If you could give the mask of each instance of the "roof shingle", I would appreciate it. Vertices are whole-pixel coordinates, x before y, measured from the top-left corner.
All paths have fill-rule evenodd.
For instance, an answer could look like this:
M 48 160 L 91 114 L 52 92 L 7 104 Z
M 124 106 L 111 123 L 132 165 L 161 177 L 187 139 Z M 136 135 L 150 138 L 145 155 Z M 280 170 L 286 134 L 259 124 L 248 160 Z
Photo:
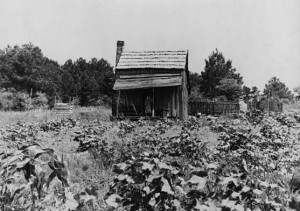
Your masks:
M 187 51 L 147 51 L 139 52 L 135 51 L 132 51 L 128 52 L 123 52 L 118 63 L 116 67 L 116 69 L 120 70 L 121 69 L 138 69 L 148 68 L 171 69 L 184 69 L 186 64 Z

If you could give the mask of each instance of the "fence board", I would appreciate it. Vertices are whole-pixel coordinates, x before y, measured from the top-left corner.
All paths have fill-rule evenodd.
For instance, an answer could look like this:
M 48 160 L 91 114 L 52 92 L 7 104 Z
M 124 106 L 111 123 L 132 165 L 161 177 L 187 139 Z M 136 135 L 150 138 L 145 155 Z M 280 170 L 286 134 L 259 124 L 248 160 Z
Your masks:
M 65 103 L 55 103 L 54 110 L 54 114 L 57 116 L 68 116 L 73 114 L 73 108 L 74 108 L 73 104 Z
M 239 103 L 231 102 L 217 102 L 199 101 L 189 101 L 189 106 L 188 104 L 189 110 L 189 114 L 194 115 L 198 114 L 199 113 L 209 115 L 230 115 L 239 113 L 240 107 L 239 108 Z

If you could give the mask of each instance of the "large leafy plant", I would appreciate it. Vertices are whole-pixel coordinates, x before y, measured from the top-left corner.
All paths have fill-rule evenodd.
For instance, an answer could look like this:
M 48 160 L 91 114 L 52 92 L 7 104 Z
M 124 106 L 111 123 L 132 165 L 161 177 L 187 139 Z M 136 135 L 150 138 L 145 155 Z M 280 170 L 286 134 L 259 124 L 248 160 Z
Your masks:
M 68 186 L 68 177 L 67 164 L 55 154 L 53 150 L 48 148 L 44 150 L 39 144 L 32 144 L 34 145 L 24 146 L 16 150 L 0 151 L 0 208 L 5 211 L 14 210 L 36 210 L 43 202 L 47 193 L 46 191 L 53 179 L 57 177 L 64 187 Z
M 159 159 L 147 153 L 145 153 L 138 158 L 132 158 L 132 160 L 127 160 L 126 162 L 115 165 L 114 171 L 117 175 L 113 180 L 106 200 L 107 204 L 113 207 L 123 206 L 125 209 L 132 210 L 176 210 L 176 207 L 180 206 L 179 198 L 175 194 L 176 188 L 176 184 L 180 182 L 181 171 L 176 165 L 163 162 Z

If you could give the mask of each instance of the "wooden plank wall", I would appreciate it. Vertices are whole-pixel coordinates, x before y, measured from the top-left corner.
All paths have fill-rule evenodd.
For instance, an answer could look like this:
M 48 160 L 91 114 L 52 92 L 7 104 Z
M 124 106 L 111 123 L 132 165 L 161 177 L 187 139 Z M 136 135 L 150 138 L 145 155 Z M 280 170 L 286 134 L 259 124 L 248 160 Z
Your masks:
M 189 101 L 189 107 L 188 105 L 189 113 L 189 114 L 194 115 L 195 115 L 198 113 L 209 115 L 230 115 L 239 113 L 239 103 L 227 102 L 216 102 L 198 101 Z

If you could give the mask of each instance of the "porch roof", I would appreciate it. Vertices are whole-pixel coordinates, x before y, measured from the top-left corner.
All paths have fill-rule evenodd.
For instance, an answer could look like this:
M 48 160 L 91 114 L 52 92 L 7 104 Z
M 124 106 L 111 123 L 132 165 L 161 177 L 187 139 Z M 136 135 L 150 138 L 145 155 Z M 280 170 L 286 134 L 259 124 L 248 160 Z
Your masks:
M 168 76 L 146 77 L 137 76 L 129 78 L 128 77 L 116 79 L 113 89 L 116 90 L 126 90 L 130 89 L 147 88 L 163 87 L 178 86 L 182 85 L 182 76 L 180 75 L 172 76 Z

